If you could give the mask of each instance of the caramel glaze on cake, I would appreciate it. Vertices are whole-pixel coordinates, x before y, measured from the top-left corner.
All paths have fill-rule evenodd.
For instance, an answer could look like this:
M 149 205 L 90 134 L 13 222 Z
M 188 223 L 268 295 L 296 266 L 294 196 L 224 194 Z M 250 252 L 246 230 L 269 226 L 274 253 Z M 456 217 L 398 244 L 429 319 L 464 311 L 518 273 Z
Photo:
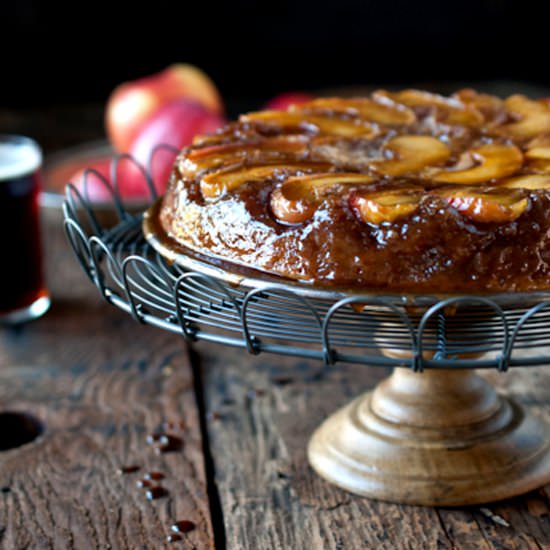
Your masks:
M 412 89 L 397 92 L 377 91 L 367 98 L 324 98 L 284 111 L 264 111 L 248 114 L 211 136 L 199 137 L 178 157 L 159 210 L 159 224 L 171 242 L 211 258 L 326 287 L 403 292 L 472 292 L 550 289 L 550 102 L 516 95 L 504 100 L 465 89 L 448 98 Z

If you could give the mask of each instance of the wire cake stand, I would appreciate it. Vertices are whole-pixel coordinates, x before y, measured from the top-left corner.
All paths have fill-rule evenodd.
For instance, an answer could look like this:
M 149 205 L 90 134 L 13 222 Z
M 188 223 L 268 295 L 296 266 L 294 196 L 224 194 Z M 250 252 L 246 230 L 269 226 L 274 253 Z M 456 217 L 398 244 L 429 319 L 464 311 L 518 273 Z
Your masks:
M 135 320 L 179 334 L 190 341 L 202 340 L 240 347 L 252 354 L 273 353 L 318 359 L 327 363 L 352 362 L 373 366 L 395 366 L 394 373 L 371 392 L 361 396 L 325 420 L 309 440 L 308 454 L 311 465 L 325 479 L 351 492 L 383 500 L 424 505 L 463 505 L 484 503 L 518 495 L 550 482 L 550 428 L 529 414 L 513 400 L 500 394 L 473 369 L 528 367 L 550 363 L 550 292 L 475 296 L 406 296 L 326 290 L 261 276 L 243 276 L 184 254 L 168 255 L 152 224 L 157 197 L 151 179 L 144 169 L 143 177 L 151 192 L 151 208 L 144 214 L 129 214 L 115 186 L 103 181 L 110 193 L 118 222 L 110 227 L 100 224 L 90 201 L 71 184 L 67 185 L 64 214 L 67 237 L 84 271 L 106 301 L 132 315 Z

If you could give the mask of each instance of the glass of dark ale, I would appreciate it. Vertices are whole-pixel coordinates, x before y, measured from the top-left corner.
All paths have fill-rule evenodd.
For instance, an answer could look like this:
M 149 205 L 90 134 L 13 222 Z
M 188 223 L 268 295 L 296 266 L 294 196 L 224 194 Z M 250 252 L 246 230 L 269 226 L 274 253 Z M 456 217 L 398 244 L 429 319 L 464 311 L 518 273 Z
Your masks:
M 38 198 L 41 185 L 42 152 L 37 143 L 28 137 L 0 134 L 0 255 L 0 324 L 18 324 L 37 318 L 47 311 L 51 302 L 45 284 L 43 270 Z

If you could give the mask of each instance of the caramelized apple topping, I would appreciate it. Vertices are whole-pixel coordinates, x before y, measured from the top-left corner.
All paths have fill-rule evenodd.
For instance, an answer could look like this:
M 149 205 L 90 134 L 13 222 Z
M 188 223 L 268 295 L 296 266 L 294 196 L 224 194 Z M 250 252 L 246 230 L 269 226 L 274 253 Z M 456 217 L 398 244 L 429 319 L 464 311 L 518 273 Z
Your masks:
M 352 185 L 361 185 L 373 182 L 375 178 L 366 174 L 356 173 L 323 173 L 289 177 L 283 184 L 282 188 L 286 197 L 291 199 L 302 198 L 313 201 L 318 201 L 322 200 L 331 192 L 341 190 Z
M 265 138 L 251 142 L 237 143 L 227 143 L 195 149 L 189 152 L 181 165 L 182 174 L 190 178 L 195 176 L 201 171 L 237 164 L 245 160 L 257 164 L 279 161 L 302 161 L 308 152 L 308 141 L 302 136 L 279 136 L 281 137 Z
M 541 159 L 550 160 L 550 135 L 545 134 L 541 136 L 538 136 L 530 142 L 528 143 L 526 152 L 525 153 L 525 157 L 528 159 Z
M 528 190 L 539 190 L 550 189 L 550 175 L 534 174 L 529 174 L 506 179 L 502 183 L 503 187 Z
M 417 209 L 422 197 L 422 191 L 417 189 L 401 189 L 397 190 L 386 190 L 373 192 L 365 191 L 357 191 L 351 194 L 349 200 L 350 207 L 362 221 L 369 224 L 378 225 L 385 222 L 391 223 L 410 215 Z
M 483 223 L 505 223 L 515 221 L 528 208 L 529 202 L 522 191 L 518 189 L 482 189 L 474 187 L 459 187 L 440 189 L 432 192 L 447 200 L 450 205 L 464 216 L 476 222 Z
M 345 137 L 359 136 L 375 137 L 379 132 L 378 127 L 375 123 L 368 122 L 361 119 L 348 119 L 321 114 L 308 114 L 297 110 L 288 112 L 280 111 L 262 111 L 241 116 L 239 120 L 243 123 L 278 128 L 285 130 L 290 130 L 294 129 L 316 134 L 319 133 Z
M 278 221 L 290 225 L 295 225 L 303 223 L 312 218 L 315 212 L 316 208 L 315 204 L 305 199 L 298 198 L 293 200 L 287 198 L 284 194 L 282 188 L 277 188 L 271 193 L 270 202 L 271 211 Z
M 550 101 L 535 101 L 519 95 L 504 100 L 465 88 L 448 97 L 416 90 L 395 92 L 379 91 L 366 98 L 319 98 L 299 106 L 290 106 L 287 111 L 262 111 L 241 116 L 239 120 L 210 137 L 197 138 L 192 146 L 179 159 L 180 174 L 199 183 L 203 197 L 210 200 L 216 199 L 246 183 L 267 181 L 275 184 L 269 200 L 273 216 L 283 224 L 299 224 L 311 219 L 327 198 L 340 197 L 347 201 L 360 219 L 369 224 L 391 223 L 413 213 L 426 193 L 439 195 L 464 216 L 479 223 L 504 223 L 517 219 L 530 204 L 526 192 L 550 189 Z
M 406 135 L 393 138 L 386 143 L 385 149 L 393 154 L 391 159 L 375 160 L 371 165 L 374 170 L 384 175 L 393 176 L 397 176 L 414 173 L 428 166 L 439 165 L 444 163 L 450 157 L 450 150 L 446 145 L 437 139 L 429 136 Z
M 474 108 L 483 114 L 485 118 L 494 119 L 504 108 L 504 104 L 503 100 L 495 96 L 487 94 L 481 94 L 472 89 L 461 89 L 451 96 L 463 104 Z
M 505 100 L 505 108 L 511 115 L 520 119 L 516 122 L 512 122 L 500 126 L 494 131 L 501 135 L 521 139 L 532 138 L 538 134 L 550 132 L 550 107 L 546 102 L 531 100 L 522 95 L 513 95 Z
M 264 151 L 272 151 L 286 153 L 295 153 L 303 152 L 306 148 L 309 141 L 302 136 L 278 136 L 271 138 L 267 137 L 248 142 L 228 143 L 210 146 L 192 150 L 188 153 L 187 158 L 194 161 L 199 161 L 205 158 L 220 156 L 232 152 L 245 152 L 253 150 Z
M 290 163 L 288 164 L 279 164 L 256 166 L 242 166 L 234 168 L 224 169 L 209 173 L 201 178 L 200 187 L 203 196 L 210 199 L 221 197 L 227 192 L 235 189 L 246 183 L 277 179 L 275 178 L 280 177 L 287 176 L 292 174 L 325 171 L 329 170 L 330 166 L 325 163 Z
M 526 168 L 531 172 L 535 174 L 550 174 L 550 159 L 527 159 Z
M 429 174 L 434 181 L 446 183 L 468 184 L 482 183 L 492 179 L 502 178 L 511 175 L 519 170 L 523 163 L 523 156 L 520 150 L 515 146 L 511 144 L 505 144 L 491 143 L 474 148 L 464 153 L 464 155 L 459 161 L 459 165 L 464 163 L 468 164 L 471 162 L 474 166 L 461 169 L 446 169 L 438 170 Z
M 385 97 L 412 108 L 427 108 L 432 110 L 436 114 L 439 121 L 449 124 L 453 124 L 478 127 L 484 123 L 484 118 L 481 112 L 473 105 L 465 104 L 456 98 L 449 98 L 436 94 L 418 90 L 410 89 L 397 92 L 388 92 L 383 90 L 377 91 L 372 95 L 376 98 Z
M 354 115 L 376 123 L 393 126 L 396 125 L 408 125 L 412 124 L 416 121 L 416 117 L 413 111 L 404 105 L 399 104 L 394 102 L 388 98 L 382 97 L 377 100 L 368 98 L 354 98 L 350 99 L 338 98 L 321 98 L 311 101 L 300 108 L 304 110 L 314 109 L 325 110 L 340 113 Z
M 317 174 L 289 177 L 280 188 L 275 189 L 272 193 L 270 203 L 272 212 L 280 221 L 290 224 L 303 223 L 312 217 L 317 206 L 331 193 L 340 191 L 346 187 L 371 183 L 374 178 L 365 174 L 353 173 L 332 173 L 328 174 Z

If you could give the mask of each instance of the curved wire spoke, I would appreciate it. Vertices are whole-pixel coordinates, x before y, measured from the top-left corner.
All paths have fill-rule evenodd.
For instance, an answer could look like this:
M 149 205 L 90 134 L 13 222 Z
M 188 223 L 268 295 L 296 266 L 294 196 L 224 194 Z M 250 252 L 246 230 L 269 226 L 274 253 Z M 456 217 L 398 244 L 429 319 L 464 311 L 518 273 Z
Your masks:
M 340 359 L 341 355 L 331 346 L 330 331 L 331 326 L 341 310 L 350 307 L 356 312 L 357 317 L 366 316 L 373 322 L 367 326 L 372 326 L 373 330 L 364 331 L 364 337 L 367 342 L 376 342 L 378 337 L 383 337 L 383 322 L 377 316 L 379 311 L 386 313 L 390 312 L 394 315 L 394 319 L 401 323 L 407 337 L 411 357 L 410 365 L 414 370 L 418 370 L 415 351 L 416 347 L 416 338 L 415 331 L 410 319 L 404 311 L 394 304 L 382 298 L 373 298 L 369 296 L 353 296 L 341 300 L 334 304 L 327 313 L 323 321 L 322 330 L 322 338 L 324 354 L 324 359 L 327 364 L 332 364 Z M 402 365 L 405 361 L 401 358 L 398 363 Z

